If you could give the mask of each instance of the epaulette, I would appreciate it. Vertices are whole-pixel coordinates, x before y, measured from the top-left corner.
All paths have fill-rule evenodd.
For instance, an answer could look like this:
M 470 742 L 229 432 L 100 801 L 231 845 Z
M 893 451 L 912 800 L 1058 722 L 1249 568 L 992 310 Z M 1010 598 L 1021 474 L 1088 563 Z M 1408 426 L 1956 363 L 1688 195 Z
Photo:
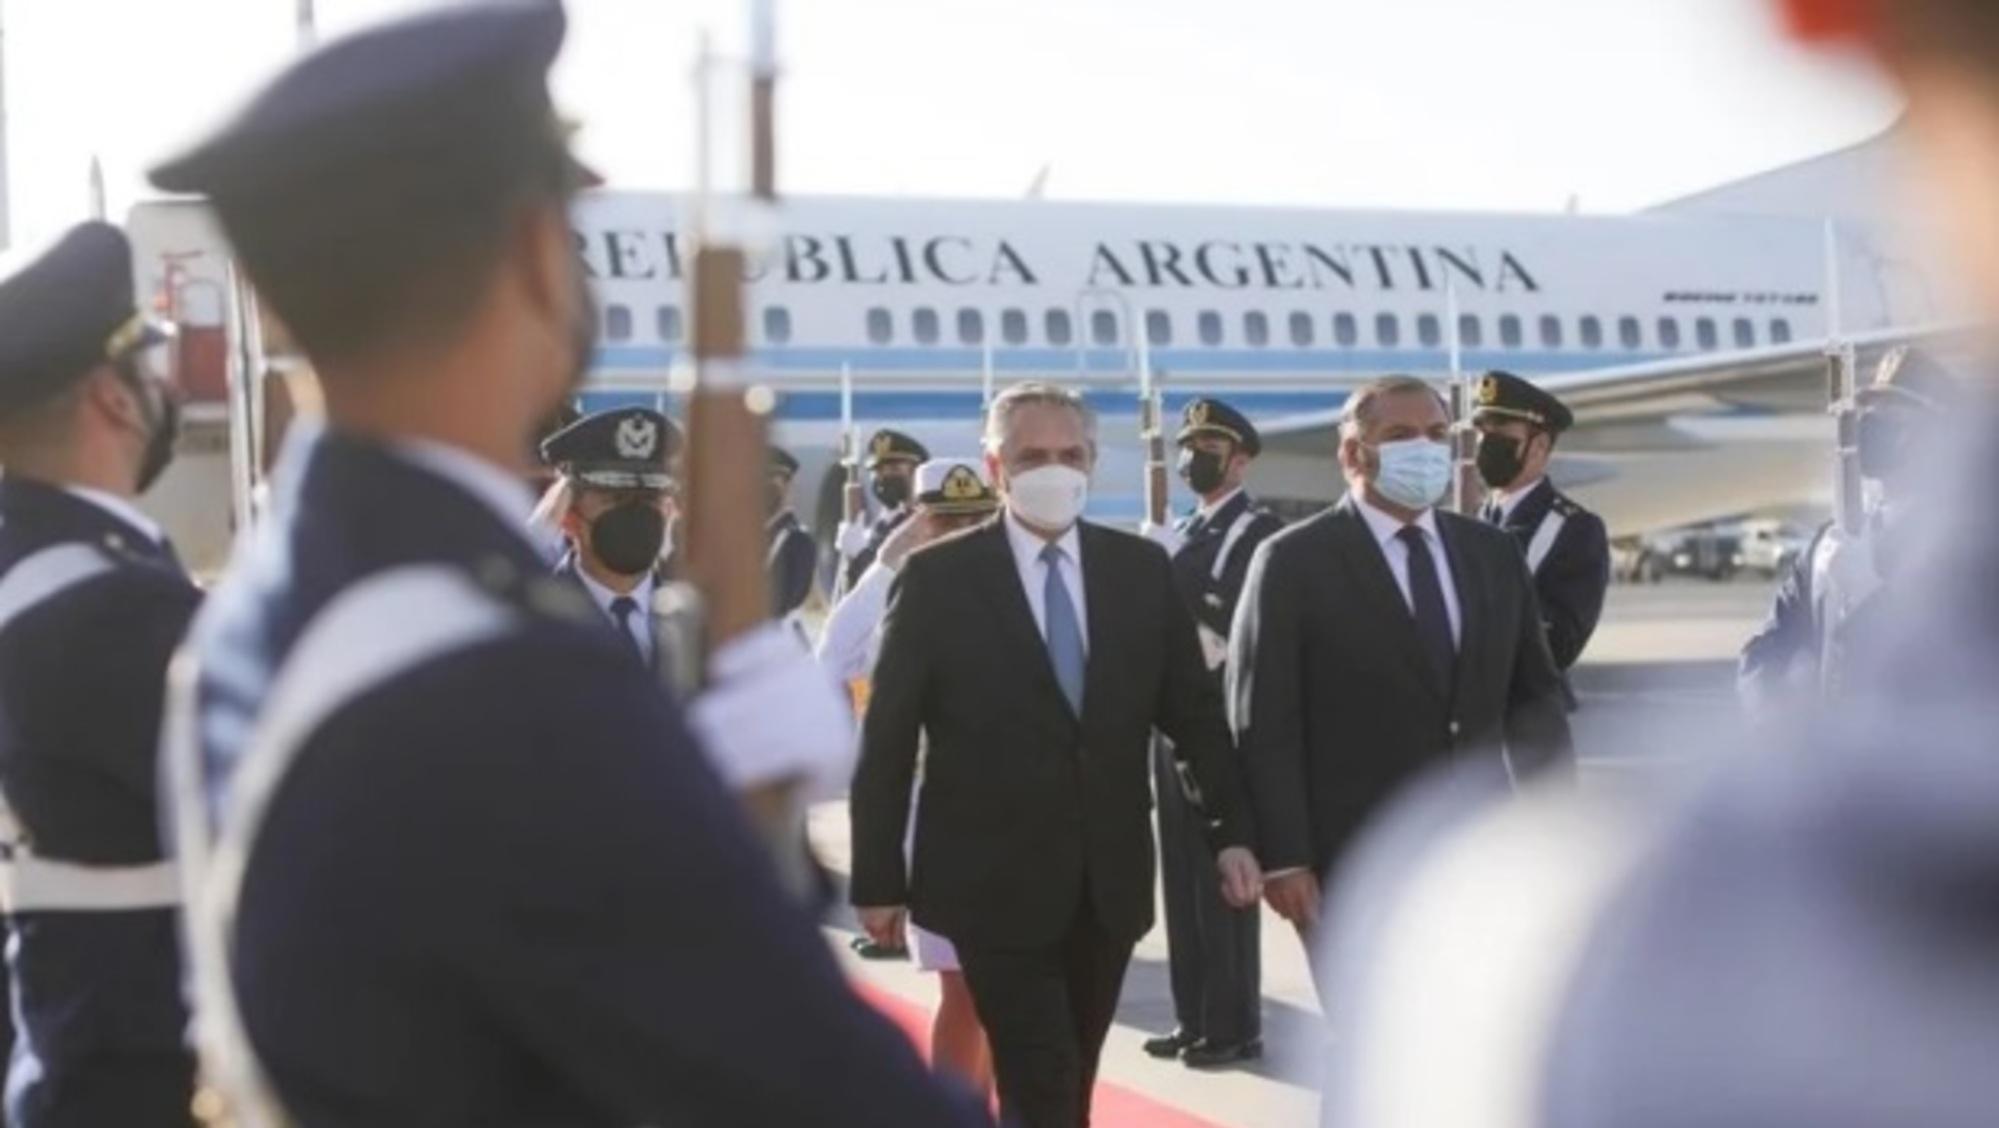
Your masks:
M 1579 504 L 1560 492 L 1555 492 L 1550 509 L 1566 518 L 1575 516 L 1586 511 Z

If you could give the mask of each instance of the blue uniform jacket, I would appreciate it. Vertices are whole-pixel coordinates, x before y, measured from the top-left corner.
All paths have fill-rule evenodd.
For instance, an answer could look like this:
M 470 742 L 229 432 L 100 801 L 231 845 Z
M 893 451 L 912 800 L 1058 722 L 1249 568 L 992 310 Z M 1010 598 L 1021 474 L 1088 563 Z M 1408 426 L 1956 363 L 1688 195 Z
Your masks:
M 309 733 L 266 813 L 240 886 L 230 970 L 248 1039 L 291 1115 L 302 1125 L 948 1125 L 984 1122 L 983 1109 L 934 1082 L 903 1036 L 851 994 L 814 923 L 781 891 L 769 862 L 690 738 L 678 709 L 570 585 L 554 578 L 521 532 L 455 484 L 373 444 L 328 433 L 300 440 L 288 453 L 273 519 L 197 625 L 202 741 L 213 810 L 226 802 L 263 694 L 304 628 L 338 592 L 387 567 L 427 562 L 458 570 L 519 610 L 506 634 L 448 652 L 336 706 Z
M 26 607 L 0 633 L 0 787 L 38 857 L 97 866 L 137 866 L 162 860 L 155 765 L 166 670 L 201 597 L 169 550 L 102 507 L 58 488 L 15 476 L 0 481 L 0 577 L 43 549 L 66 544 L 95 545 L 112 567 Z M 176 913 L 169 908 L 104 911 L 25 911 L 13 916 L 9 966 L 21 1029 L 8 1085 L 9 1118 L 17 1125 L 187 1124 L 193 1061 L 184 1045 L 187 1016 L 181 997 Z

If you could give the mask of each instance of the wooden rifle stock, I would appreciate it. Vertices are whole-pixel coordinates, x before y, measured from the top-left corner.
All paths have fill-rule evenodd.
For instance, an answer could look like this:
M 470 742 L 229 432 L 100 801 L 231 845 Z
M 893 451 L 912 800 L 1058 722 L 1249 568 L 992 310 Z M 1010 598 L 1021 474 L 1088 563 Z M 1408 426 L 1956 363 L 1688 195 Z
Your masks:
M 717 368 L 732 369 L 743 362 L 745 334 L 741 288 L 745 265 L 745 253 L 736 247 L 707 245 L 698 250 L 693 261 L 694 318 L 693 345 L 698 362 L 711 378 L 698 380 L 689 402 L 686 515 L 688 576 L 701 594 L 705 608 L 705 649 L 709 654 L 768 619 L 769 599 L 765 566 L 766 485 L 769 475 L 764 416 L 750 401 L 750 390 L 738 380 L 713 380 Z

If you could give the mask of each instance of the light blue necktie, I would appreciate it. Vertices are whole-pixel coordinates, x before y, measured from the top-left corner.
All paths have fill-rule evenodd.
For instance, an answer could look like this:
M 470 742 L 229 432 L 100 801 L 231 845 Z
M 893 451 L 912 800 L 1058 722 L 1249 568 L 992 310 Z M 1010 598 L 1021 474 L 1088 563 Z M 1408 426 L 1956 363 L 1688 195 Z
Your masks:
M 1086 658 L 1084 640 L 1074 603 L 1062 579 L 1059 565 L 1064 555 L 1059 546 L 1051 543 L 1044 547 L 1040 556 L 1047 570 L 1044 588 L 1046 643 L 1058 683 L 1077 716 L 1082 716 L 1085 679 Z

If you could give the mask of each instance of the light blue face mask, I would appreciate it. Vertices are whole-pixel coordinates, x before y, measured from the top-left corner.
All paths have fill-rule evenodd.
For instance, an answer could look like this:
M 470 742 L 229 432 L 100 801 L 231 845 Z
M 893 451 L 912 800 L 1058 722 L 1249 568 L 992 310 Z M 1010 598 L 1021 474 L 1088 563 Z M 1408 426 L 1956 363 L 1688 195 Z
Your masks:
M 1440 501 L 1449 487 L 1453 466 L 1451 450 L 1448 444 L 1420 438 L 1380 443 L 1376 448 L 1379 465 L 1374 482 L 1375 489 L 1385 500 L 1410 510 L 1426 510 Z

